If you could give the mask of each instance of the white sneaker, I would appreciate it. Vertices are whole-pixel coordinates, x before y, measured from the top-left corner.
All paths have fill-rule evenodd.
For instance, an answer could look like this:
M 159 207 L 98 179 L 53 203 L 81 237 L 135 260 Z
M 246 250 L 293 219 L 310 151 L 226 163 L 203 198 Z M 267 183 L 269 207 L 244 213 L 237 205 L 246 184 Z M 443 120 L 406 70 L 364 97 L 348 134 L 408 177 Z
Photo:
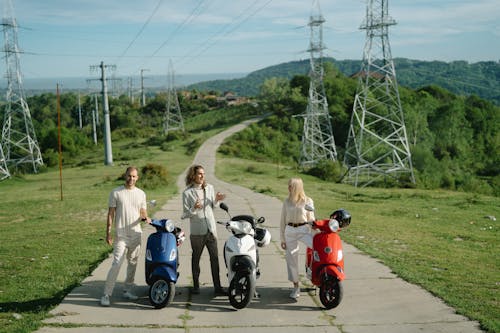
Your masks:
M 138 299 L 139 297 L 135 295 L 129 291 L 124 291 L 123 296 L 125 298 L 129 300 L 133 300 L 133 301 Z
M 110 306 L 110 300 L 109 295 L 103 295 L 100 300 L 100 302 L 101 306 L 108 307 Z
M 299 297 L 300 295 L 300 287 L 297 287 L 293 289 L 289 296 L 290 298 L 295 299 Z

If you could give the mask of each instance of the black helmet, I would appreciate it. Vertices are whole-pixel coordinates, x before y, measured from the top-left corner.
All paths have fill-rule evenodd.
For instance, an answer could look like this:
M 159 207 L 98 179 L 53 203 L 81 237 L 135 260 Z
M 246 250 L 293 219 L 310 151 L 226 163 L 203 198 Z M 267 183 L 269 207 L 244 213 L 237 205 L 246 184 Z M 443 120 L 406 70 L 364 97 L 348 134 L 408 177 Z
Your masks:
M 341 208 L 341 209 L 335 211 L 330 215 L 330 219 L 336 219 L 339 223 L 340 228 L 343 228 L 348 226 L 351 222 L 351 214 L 346 210 Z

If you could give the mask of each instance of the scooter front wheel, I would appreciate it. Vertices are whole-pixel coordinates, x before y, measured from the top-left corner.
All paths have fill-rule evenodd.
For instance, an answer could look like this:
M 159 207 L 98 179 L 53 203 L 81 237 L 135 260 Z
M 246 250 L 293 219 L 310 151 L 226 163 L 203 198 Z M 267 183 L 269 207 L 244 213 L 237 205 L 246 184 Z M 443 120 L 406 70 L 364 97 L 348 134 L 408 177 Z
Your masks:
M 230 303 L 234 308 L 239 309 L 245 308 L 250 302 L 255 292 L 256 286 L 256 281 L 252 273 L 237 272 L 236 273 L 231 282 L 229 287 L 228 294 Z
M 175 294 L 175 283 L 161 278 L 159 278 L 154 281 L 150 287 L 149 292 L 149 298 L 151 303 L 155 308 L 159 309 L 164 307 L 168 305 L 172 301 Z
M 321 303 L 324 305 L 326 309 L 331 309 L 337 307 L 340 303 L 342 299 L 343 295 L 343 287 L 341 282 L 335 276 L 327 275 L 323 281 L 320 287 L 320 291 L 319 296 Z

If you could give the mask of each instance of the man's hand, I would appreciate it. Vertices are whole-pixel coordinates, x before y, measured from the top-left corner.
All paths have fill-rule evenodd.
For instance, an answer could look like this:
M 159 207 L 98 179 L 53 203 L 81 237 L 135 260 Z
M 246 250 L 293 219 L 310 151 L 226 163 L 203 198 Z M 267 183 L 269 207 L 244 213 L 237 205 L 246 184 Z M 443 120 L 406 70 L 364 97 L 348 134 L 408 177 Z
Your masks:
M 219 202 L 224 200 L 225 198 L 225 194 L 220 192 L 217 192 L 216 195 L 216 201 L 220 201 Z

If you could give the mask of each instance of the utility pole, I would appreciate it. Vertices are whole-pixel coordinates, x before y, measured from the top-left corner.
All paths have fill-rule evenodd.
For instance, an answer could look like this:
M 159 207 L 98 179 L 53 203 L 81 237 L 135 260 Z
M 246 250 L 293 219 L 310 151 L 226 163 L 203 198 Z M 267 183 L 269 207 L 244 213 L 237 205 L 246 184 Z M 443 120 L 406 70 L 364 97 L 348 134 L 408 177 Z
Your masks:
M 94 144 L 97 145 L 97 139 L 96 122 L 96 117 L 97 111 L 96 109 L 92 109 L 92 120 L 93 138 Z
M 164 127 L 163 125 L 164 134 L 167 135 L 169 131 L 174 130 L 180 130 L 184 132 L 183 120 L 174 81 L 174 73 L 172 61 L 170 59 L 169 63 L 168 80 L 168 87 L 166 109 L 164 117 Z
M 134 78 L 130 77 L 128 79 L 128 96 L 131 103 L 134 103 L 133 88 L 133 79 Z
M 82 125 L 82 113 L 81 104 L 81 100 L 80 91 L 78 94 L 78 109 L 79 123 L 79 127 L 81 130 L 83 126 Z
M 96 124 L 99 126 L 100 125 L 99 116 L 98 102 L 98 98 L 97 94 L 94 95 L 95 103 L 96 120 Z
M 396 74 L 390 48 L 388 33 L 388 27 L 397 23 L 388 15 L 388 0 L 367 0 L 366 19 L 360 28 L 366 30 L 366 39 L 363 56 L 362 67 L 358 75 L 358 84 L 353 109 L 344 159 L 344 163 L 348 169 L 344 182 L 363 187 L 377 181 L 386 181 L 388 177 L 401 181 L 405 179 L 415 184 L 410 152 L 396 78 Z
M 104 119 L 104 156 L 104 164 L 110 166 L 108 165 L 113 165 L 112 147 L 111 140 L 110 117 L 109 110 L 108 95 L 107 88 L 106 69 L 116 69 L 116 65 L 106 65 L 102 62 L 99 64 L 101 65 L 91 66 L 91 70 L 96 71 L 94 70 L 100 69 L 101 73 L 102 93 L 102 99 Z
M 3 52 L 5 53 L 6 65 L 6 76 L 7 82 L 6 103 L 3 126 L 2 130 L 1 145 L 3 151 L 0 159 L 4 161 L 2 164 L 12 165 L 19 167 L 24 164 L 30 164 L 35 174 L 39 166 L 44 165 L 32 121 L 29 108 L 25 98 L 20 63 L 17 35 L 17 23 L 14 17 L 12 7 L 10 0 L 6 0 L 4 16 L 2 23 L 5 43 Z M 8 173 L 4 170 L 0 175 L 2 179 L 6 177 Z M 3 165 L 1 169 L 6 169 Z
M 310 81 L 308 104 L 305 114 L 299 115 L 304 118 L 304 127 L 301 146 L 300 165 L 303 167 L 312 167 L 322 160 L 329 160 L 336 161 L 337 155 L 325 91 L 323 81 L 324 74 L 323 61 L 323 38 L 322 25 L 325 21 L 322 15 L 318 0 L 313 3 L 315 14 L 311 14 L 309 23 L 310 31 L 310 60 L 311 68 L 309 73 Z
M 142 69 L 140 70 L 141 76 L 141 105 L 143 108 L 146 104 L 145 92 L 144 83 L 144 71 L 148 71 L 148 69 Z

